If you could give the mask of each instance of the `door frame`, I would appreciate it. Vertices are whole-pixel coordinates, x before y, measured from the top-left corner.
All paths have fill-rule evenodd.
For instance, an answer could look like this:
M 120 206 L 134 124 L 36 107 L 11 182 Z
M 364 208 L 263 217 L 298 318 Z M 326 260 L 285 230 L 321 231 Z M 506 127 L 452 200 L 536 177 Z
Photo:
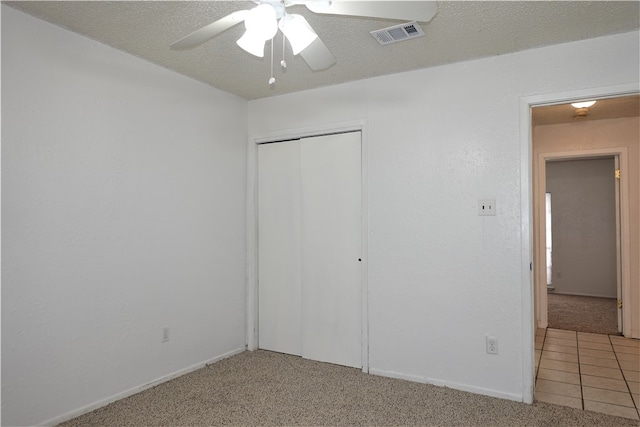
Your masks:
M 637 82 L 625 84 L 567 91 L 560 91 L 520 97 L 520 187 L 521 201 L 521 272 L 522 334 L 522 394 L 524 403 L 533 403 L 535 372 L 535 323 L 533 273 L 533 180 L 532 173 L 533 169 L 532 124 L 531 107 L 565 103 L 579 99 L 614 97 L 636 94 L 640 93 L 640 87 Z
M 369 373 L 368 290 L 368 154 L 368 120 L 359 120 L 337 123 L 331 123 L 303 128 L 279 130 L 263 134 L 254 134 L 248 136 L 247 157 L 247 178 L 246 245 L 247 249 L 246 270 L 246 349 L 253 351 L 259 348 L 258 309 L 258 161 L 257 148 L 259 144 L 290 140 L 339 133 L 360 131 L 361 135 L 361 201 L 362 209 L 361 232 L 362 261 L 361 288 L 361 306 L 362 310 L 361 323 L 362 328 L 361 337 L 362 372 Z
M 533 204 L 538 210 L 538 235 L 534 242 L 536 246 L 533 265 L 534 273 L 534 284 L 536 315 L 536 323 L 538 328 L 546 328 L 548 324 L 548 316 L 546 274 L 546 265 L 544 261 L 546 257 L 546 223 L 545 206 L 543 202 L 546 189 L 546 176 L 547 162 L 553 161 L 576 160 L 598 158 L 614 158 L 620 169 L 622 178 L 628 176 L 628 151 L 626 147 L 539 153 L 537 168 L 534 175 L 538 181 L 537 194 L 533 195 Z M 629 255 L 630 251 L 629 224 L 628 179 L 621 178 L 615 189 L 616 211 L 621 215 L 616 220 L 616 264 L 620 266 L 620 274 L 617 274 L 617 289 L 621 289 L 621 295 L 617 296 L 624 301 L 630 301 L 630 270 Z M 630 334 L 630 309 L 622 307 L 622 331 L 624 335 Z

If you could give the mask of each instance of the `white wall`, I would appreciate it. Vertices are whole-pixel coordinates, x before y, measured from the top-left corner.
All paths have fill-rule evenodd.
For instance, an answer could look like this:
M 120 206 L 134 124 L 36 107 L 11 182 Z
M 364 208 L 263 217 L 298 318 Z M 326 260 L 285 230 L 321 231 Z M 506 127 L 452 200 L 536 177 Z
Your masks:
M 168 375 L 244 347 L 244 319 L 246 102 L 2 6 L 2 198 L 3 206 L 2 339 L 2 424 L 33 424 L 64 419 L 67 415 Z M 522 289 L 521 264 L 519 105 L 521 96 L 638 82 L 638 32 L 378 78 L 249 102 L 249 133 L 263 135 L 360 119 L 366 120 L 369 178 L 369 339 L 371 372 L 433 382 L 514 399 L 523 397 Z M 497 217 L 477 217 L 477 199 L 497 198 Z M 499 356 L 485 355 L 485 333 L 491 333 L 500 339 Z M 161 327 L 171 326 L 171 341 L 160 343 Z
M 431 382 L 519 400 L 527 394 L 530 371 L 523 374 L 523 348 L 533 348 L 523 341 L 523 301 L 531 303 L 531 284 L 522 283 L 522 266 L 521 192 L 520 101 L 523 96 L 639 82 L 639 33 L 635 32 L 405 73 L 249 102 L 249 134 L 258 137 L 358 120 L 366 120 L 368 179 L 368 219 L 369 352 L 371 372 Z M 494 218 L 477 216 L 477 199 L 496 198 L 497 214 Z M 489 333 L 499 338 L 499 356 L 485 354 L 485 337 Z
M 100 404 L 161 378 L 245 348 L 245 222 L 247 102 L 105 46 L 2 6 L 2 425 L 30 425 L 64 420 L 88 405 Z M 161 343 L 163 326 L 170 326 L 170 342 Z
M 569 161 L 547 162 L 546 169 L 546 191 L 551 193 L 552 219 L 552 239 L 553 247 L 552 264 L 554 293 L 593 296 L 611 298 L 617 298 L 616 225 L 614 158 L 604 159 L 574 160 Z

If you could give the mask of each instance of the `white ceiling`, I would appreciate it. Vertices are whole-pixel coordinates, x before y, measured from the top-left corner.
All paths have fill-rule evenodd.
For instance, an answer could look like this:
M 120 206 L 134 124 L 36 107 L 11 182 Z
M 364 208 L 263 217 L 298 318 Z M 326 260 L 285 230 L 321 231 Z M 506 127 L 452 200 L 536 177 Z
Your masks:
M 288 69 L 282 74 L 278 66 L 282 53 L 280 34 L 275 38 L 276 84 L 272 87 L 267 84 L 270 74 L 270 54 L 261 59 L 251 56 L 234 44 L 244 31 L 243 25 L 238 25 L 202 45 L 187 51 L 170 51 L 169 45 L 195 30 L 237 10 L 250 8 L 255 4 L 245 1 L 124 1 L 117 2 L 95 1 L 24 1 L 3 3 L 83 35 L 247 99 L 255 99 L 376 76 L 519 51 L 542 46 L 631 31 L 640 28 L 640 1 L 539 1 L 527 2 L 505 1 L 438 1 L 438 14 L 430 23 L 421 25 L 427 36 L 385 46 L 380 46 L 368 32 L 400 23 L 396 21 L 312 14 L 303 6 L 291 6 L 288 11 L 303 14 L 337 59 L 337 64 L 325 71 L 311 72 L 301 58 L 287 56 Z

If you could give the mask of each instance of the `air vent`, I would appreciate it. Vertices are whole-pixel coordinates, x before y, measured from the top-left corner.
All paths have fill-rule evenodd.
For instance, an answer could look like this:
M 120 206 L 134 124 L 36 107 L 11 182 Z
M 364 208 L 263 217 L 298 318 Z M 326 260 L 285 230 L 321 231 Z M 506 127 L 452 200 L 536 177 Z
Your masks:
M 385 45 L 420 37 L 425 35 L 420 26 L 415 21 L 370 32 L 372 35 L 381 45 Z

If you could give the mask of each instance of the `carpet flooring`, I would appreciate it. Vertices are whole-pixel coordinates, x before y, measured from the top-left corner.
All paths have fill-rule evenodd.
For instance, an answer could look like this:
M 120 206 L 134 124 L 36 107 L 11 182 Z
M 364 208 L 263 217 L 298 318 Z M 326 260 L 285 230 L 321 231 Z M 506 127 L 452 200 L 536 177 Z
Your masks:
M 216 425 L 270 426 L 279 425 L 298 426 L 302 425 L 325 426 L 521 426 L 637 426 L 637 421 L 545 403 L 526 404 L 459 391 L 447 388 L 365 374 L 356 369 L 302 359 L 298 357 L 260 350 L 242 353 L 61 424 L 66 427 L 77 426 L 197 426 Z
M 568 295 L 548 293 L 548 327 L 550 328 L 593 333 L 618 335 L 617 320 L 617 307 L 615 298 L 605 298 L 582 296 Z

